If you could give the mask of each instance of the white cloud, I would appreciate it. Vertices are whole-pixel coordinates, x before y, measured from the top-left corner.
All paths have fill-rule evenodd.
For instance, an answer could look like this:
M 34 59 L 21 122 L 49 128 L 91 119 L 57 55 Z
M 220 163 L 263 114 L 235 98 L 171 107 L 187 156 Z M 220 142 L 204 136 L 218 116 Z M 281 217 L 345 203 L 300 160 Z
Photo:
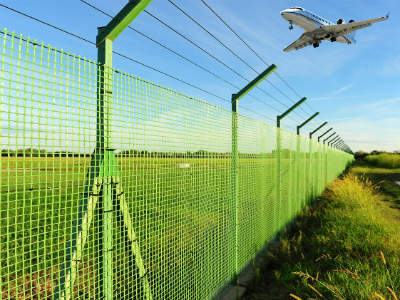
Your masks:
M 332 92 L 331 96 L 336 96 L 343 93 L 348 90 L 352 88 L 353 85 L 351 83 L 350 85 L 346 85 Z

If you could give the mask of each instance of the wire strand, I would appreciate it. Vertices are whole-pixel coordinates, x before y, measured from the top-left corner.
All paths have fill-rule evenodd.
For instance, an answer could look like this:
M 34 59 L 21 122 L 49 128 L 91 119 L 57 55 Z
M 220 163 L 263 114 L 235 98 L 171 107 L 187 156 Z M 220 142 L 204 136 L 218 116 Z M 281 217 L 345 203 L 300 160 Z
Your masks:
M 231 67 L 226 64 L 222 61 L 200 46 L 189 38 L 175 29 L 164 21 L 150 12 L 146 10 L 144 10 L 145 13 L 156 20 L 161 24 L 181 37 L 194 46 L 199 49 L 206 54 L 222 65 L 229 70 L 247 82 L 251 81 L 245 77 Z M 262 92 L 269 97 L 275 101 L 288 108 L 288 106 L 277 99 L 274 96 L 262 89 L 261 90 Z M 260 89 L 260 86 L 255 88 Z
M 200 0 L 224 25 L 249 49 L 257 57 L 266 65 L 270 65 L 267 61 L 244 40 L 220 15 L 204 0 Z M 278 73 L 280 72 L 275 71 L 274 74 L 292 91 L 297 97 L 301 98 L 301 95 Z M 312 112 L 314 111 L 308 103 L 306 103 L 306 104 Z
M 19 14 L 36 21 L 60 31 L 64 33 L 74 37 L 82 40 L 86 42 L 91 44 L 96 45 L 95 43 L 87 39 L 70 32 L 66 30 L 51 24 L 39 19 L 22 12 L 12 8 L 0 3 L 0 6 Z
M 136 29 L 130 26 L 127 27 L 132 30 L 138 34 L 148 39 L 154 43 L 176 55 L 208 73 L 226 83 L 238 90 L 241 90 L 238 86 L 231 82 L 225 79 L 214 72 L 200 65 L 188 58 L 174 50 L 168 47 L 152 38 Z M 88 2 L 84 0 L 78 0 L 85 4 L 103 14 L 113 19 L 112 15 L 111 15 L 99 8 Z M 253 95 L 249 94 L 249 96 L 255 100 L 263 105 L 265 105 L 277 112 L 280 110 L 276 108 L 268 103 L 264 101 L 262 101 Z
M 114 54 L 119 56 L 130 61 L 140 65 L 146 68 L 161 74 L 165 76 L 180 82 L 191 87 L 199 90 L 205 93 L 215 97 L 220 100 L 227 103 L 231 104 L 231 101 L 193 84 L 186 81 L 182 79 L 151 66 L 116 51 L 113 51 Z M 60 27 L 56 26 L 37 18 L 2 4 L 0 4 L 3 7 L 30 19 L 50 27 L 59 31 L 65 34 L 69 35 L 92 45 L 96 47 L 96 43 L 88 39 L 66 30 Z M 266 119 L 273 120 L 269 117 L 247 108 L 243 108 L 246 110 L 253 113 Z M 28 42 L 34 45 L 40 45 L 32 41 Z M 58 50 L 45 46 L 44 47 L 50 50 Z M 5 34 L 2 30 L 0 33 Z M 11 35 L 7 33 L 7 37 Z
M 256 70 L 236 53 L 229 47 L 214 35 L 202 25 L 193 17 L 179 6 L 171 0 L 166 0 L 169 2 L 182 13 L 193 22 L 209 35 L 221 45 L 243 63 L 258 75 L 260 73 Z M 294 103 L 296 103 L 290 97 L 275 85 L 269 80 L 265 79 L 273 88 L 290 101 Z M 271 94 L 268 93 L 263 89 L 259 86 L 255 87 L 261 91 L 265 94 L 271 97 Z M 279 100 L 275 98 L 273 98 L 274 100 L 287 108 L 289 108 L 289 106 Z M 296 111 L 295 113 L 300 117 L 301 117 Z M 243 79 L 244 79 L 244 76 L 239 76 Z M 246 77 L 245 81 L 246 79 L 249 83 L 250 82 Z M 236 75 L 239 72 L 235 72 Z
M 232 102 L 209 91 L 197 86 L 182 79 L 153 67 L 142 62 L 115 51 L 113 53 L 121 57 L 140 65 L 151 70 L 159 73 L 170 78 L 185 84 L 196 89 L 213 96 L 227 103 L 231 103 Z M 56 26 L 37 18 L 2 4 L 0 6 L 1 6 L 14 12 L 29 18 L 64 33 L 81 40 L 92 45 L 96 46 L 96 43 L 87 39 L 83 37 L 68 31 L 60 27 Z

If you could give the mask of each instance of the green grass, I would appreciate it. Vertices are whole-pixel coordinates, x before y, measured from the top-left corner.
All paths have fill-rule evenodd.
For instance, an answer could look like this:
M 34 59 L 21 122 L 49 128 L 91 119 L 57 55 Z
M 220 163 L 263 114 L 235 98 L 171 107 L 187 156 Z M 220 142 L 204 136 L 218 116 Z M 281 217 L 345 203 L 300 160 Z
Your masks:
M 262 260 L 257 279 L 253 282 L 245 299 L 296 299 L 289 294 L 303 299 L 322 298 L 318 293 L 327 299 L 396 299 L 393 292 L 400 296 L 400 236 L 399 232 L 400 220 L 400 187 L 393 182 L 400 179 L 400 169 L 386 169 L 370 165 L 370 159 L 355 164 L 343 178 L 337 180 L 326 189 L 322 197 L 305 210 L 293 224 L 292 230 L 283 234 L 278 245 L 269 252 Z
M 121 173 L 120 177 L 135 231 L 138 236 L 139 244 L 155 299 L 175 298 L 200 299 L 209 297 L 232 278 L 235 272 L 235 204 L 232 199 L 232 167 L 230 158 L 182 158 L 118 157 L 118 163 Z M 13 299 L 40 295 L 43 299 L 50 297 L 57 283 L 65 256 L 66 245 L 70 241 L 73 223 L 77 216 L 78 206 L 85 190 L 86 174 L 90 164 L 90 157 L 2 157 L 0 220 L 0 282 L 3 297 Z M 293 166 L 294 156 L 282 158 L 281 164 L 282 190 L 280 203 L 275 201 L 276 161 L 272 155 L 261 155 L 251 158 L 239 158 L 239 177 L 238 236 L 239 268 L 246 266 L 257 251 L 300 211 L 307 200 L 296 195 L 296 174 Z M 114 273 L 115 282 L 114 287 L 120 298 L 140 298 L 141 280 L 123 233 L 121 220 L 115 212 L 113 228 L 115 250 Z M 88 240 L 78 270 L 78 276 L 74 290 L 75 298 L 95 299 L 100 263 L 98 249 L 99 234 L 94 227 L 99 227 L 96 217 L 90 227 Z M 344 164 L 344 159 L 329 160 L 329 172 L 319 172 L 321 179 L 315 181 L 314 193 L 320 193 L 327 175 L 329 181 L 336 176 Z M 299 181 L 300 193 L 310 195 L 309 190 L 305 185 L 310 173 L 308 160 L 302 160 Z M 318 164 L 314 164 L 311 170 L 316 173 Z M 189 165 L 181 167 L 182 162 Z
M 374 166 L 385 168 L 392 168 L 390 169 L 400 168 L 400 154 L 382 153 L 384 154 L 372 155 L 368 155 L 365 159 L 365 161 Z
M 118 158 L 121 174 L 121 180 L 135 229 L 153 288 L 155 299 L 174 294 L 178 297 L 201 298 L 215 291 L 234 273 L 233 251 L 235 238 L 231 184 L 231 160 L 218 158 L 195 159 L 191 158 L 178 159 L 140 158 Z M 45 298 L 51 295 L 56 285 L 65 255 L 65 248 L 71 236 L 72 224 L 77 217 L 78 205 L 84 192 L 86 173 L 90 163 L 90 158 L 46 157 L 13 157 L 2 159 L 0 241 L 2 292 L 12 298 L 23 295 L 27 297 L 39 294 Z M 293 205 L 293 212 L 283 212 L 280 224 L 274 224 L 274 211 L 258 201 L 273 193 L 274 159 L 268 158 L 251 159 L 241 158 L 239 175 L 242 213 L 238 216 L 243 227 L 239 234 L 243 241 L 240 246 L 242 267 L 249 259 L 274 233 L 273 227 L 277 228 L 287 222 L 298 206 Z M 140 293 L 140 280 L 131 259 L 121 231 L 121 222 L 115 214 L 114 222 L 115 264 L 116 289 L 122 294 Z M 99 263 L 96 247 L 99 238 L 92 223 L 83 261 L 79 266 L 76 293 L 93 299 L 97 282 L 96 273 Z M 283 175 L 289 170 L 289 161 L 282 159 Z M 189 164 L 187 169 L 178 166 L 182 161 Z M 188 286 L 188 282 L 196 283 L 196 288 Z M 211 281 L 205 278 L 216 278 Z

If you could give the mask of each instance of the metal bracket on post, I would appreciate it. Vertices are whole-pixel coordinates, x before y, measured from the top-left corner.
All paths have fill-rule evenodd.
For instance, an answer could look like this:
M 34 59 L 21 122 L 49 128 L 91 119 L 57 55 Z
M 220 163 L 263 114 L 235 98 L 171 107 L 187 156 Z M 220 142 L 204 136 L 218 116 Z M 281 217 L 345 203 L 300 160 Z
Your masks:
M 312 136 L 318 131 L 326 125 L 329 123 L 327 122 L 325 122 L 322 124 L 313 131 L 309 133 L 309 138 L 312 139 Z
M 320 142 L 320 139 L 323 137 L 332 130 L 333 130 L 333 127 L 332 127 L 329 129 L 321 135 L 319 136 L 318 137 L 318 142 Z
M 277 116 L 277 127 L 280 128 L 281 122 L 281 120 L 287 116 L 290 113 L 307 100 L 307 99 L 308 98 L 304 97 L 296 103 L 286 111 L 282 114 Z
M 335 137 L 336 132 L 333 132 L 330 136 L 323 140 L 323 144 L 327 144 L 325 143 L 332 138 L 334 135 Z
M 337 142 L 340 138 L 339 134 L 336 138 L 335 136 L 335 139 L 332 140 L 327 144 L 331 147 L 333 147 L 333 144 Z
M 300 135 L 300 131 L 302 127 L 303 127 L 311 121 L 320 114 L 318 113 L 320 112 L 317 112 L 301 124 L 297 126 L 297 135 Z
M 239 268 L 238 255 L 239 250 L 238 246 L 239 236 L 238 237 L 239 231 L 239 200 L 238 196 L 239 190 L 239 182 L 238 180 L 239 176 L 238 172 L 239 166 L 238 139 L 238 104 L 239 100 L 253 89 L 257 85 L 277 69 L 277 65 L 271 64 L 267 69 L 257 76 L 254 80 L 249 83 L 241 90 L 236 94 L 232 94 L 232 161 L 232 184 L 233 198 L 235 205 L 235 276 L 235 280 L 238 281 Z
M 118 170 L 117 159 L 111 146 L 111 106 L 112 106 L 113 91 L 112 53 L 113 53 L 113 42 L 123 31 L 147 6 L 153 0 L 131 0 L 109 23 L 107 26 L 98 28 L 98 34 L 95 42 L 98 48 L 98 62 L 99 62 L 97 78 L 97 121 L 96 121 L 96 147 L 92 155 L 91 164 L 87 176 L 85 192 L 79 206 L 78 220 L 75 220 L 73 225 L 71 242 L 68 242 L 66 259 L 60 272 L 60 278 L 54 293 L 54 299 L 73 299 L 74 284 L 78 273 L 78 265 L 81 260 L 87 242 L 88 232 L 94 217 L 96 205 L 99 202 L 100 209 L 99 220 L 101 237 L 99 241 L 99 267 L 96 299 L 113 300 L 113 203 L 114 199 L 114 191 L 117 186 L 120 191 L 117 195 L 120 199 L 120 208 L 127 233 L 140 275 L 143 280 L 143 289 L 147 299 L 152 299 L 148 278 L 142 275 L 146 274 L 125 199 L 118 196 L 123 194 L 122 189 L 116 182 L 119 182 L 119 170 Z

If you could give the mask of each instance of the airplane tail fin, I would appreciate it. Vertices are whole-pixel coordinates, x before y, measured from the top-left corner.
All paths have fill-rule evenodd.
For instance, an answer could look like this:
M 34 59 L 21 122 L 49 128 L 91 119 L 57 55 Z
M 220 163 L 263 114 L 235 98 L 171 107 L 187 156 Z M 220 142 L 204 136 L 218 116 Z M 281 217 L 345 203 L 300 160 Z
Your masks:
M 351 33 L 347 35 L 347 38 L 354 44 L 356 44 L 356 38 L 355 40 L 356 31 L 355 31 L 351 32 Z

